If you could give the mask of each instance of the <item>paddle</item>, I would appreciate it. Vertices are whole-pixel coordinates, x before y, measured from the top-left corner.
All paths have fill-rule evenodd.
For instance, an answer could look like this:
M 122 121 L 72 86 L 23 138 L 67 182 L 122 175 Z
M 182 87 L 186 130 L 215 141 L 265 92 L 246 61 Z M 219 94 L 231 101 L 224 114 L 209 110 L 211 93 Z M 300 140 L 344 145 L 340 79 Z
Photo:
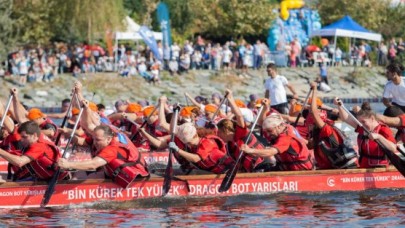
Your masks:
M 147 123 L 147 122 L 153 114 L 154 114 L 158 107 L 158 105 L 156 105 L 153 110 L 147 117 L 143 122 L 141 126 L 138 128 L 137 129 L 136 133 L 130 137 L 131 141 L 132 141 L 140 134 L 139 129 L 144 127 Z
M 51 198 L 53 194 L 61 171 L 61 170 L 59 166 L 49 182 L 43 198 L 40 205 L 42 207 L 46 206 Z M 67 143 L 64 151 L 62 155 L 62 159 L 63 157 L 64 159 L 67 154 L 68 148 L 74 136 L 76 130 L 80 121 L 84 108 L 85 107 L 81 107 L 79 114 L 72 131 Z
M 210 121 L 212 124 L 215 118 L 218 114 L 221 108 L 225 101 L 227 101 L 227 98 L 228 94 L 226 91 L 224 98 L 219 105 L 217 109 L 213 115 L 210 120 Z
M 186 105 L 189 106 L 189 104 L 187 96 L 185 94 L 185 97 Z
M 300 111 L 300 112 L 297 117 L 293 125 L 295 128 L 297 125 L 299 120 L 302 115 L 303 111 L 306 106 L 310 95 L 313 89 L 311 88 L 313 87 L 311 87 L 304 101 L 304 103 Z
M 172 160 L 173 155 L 173 151 L 174 150 L 170 149 L 169 150 L 168 164 L 167 164 L 164 176 L 163 187 L 163 196 L 167 194 L 169 191 L 171 187 L 171 182 L 173 178 L 173 173 L 174 175 Z M 178 116 L 180 108 L 181 107 L 177 106 L 174 109 L 174 113 L 171 120 L 170 127 L 170 133 L 171 135 L 170 142 L 174 142 L 177 125 Z
M 224 192 L 228 190 L 231 186 L 236 175 L 239 169 L 242 158 L 244 154 L 243 150 L 242 152 L 241 150 L 239 156 L 237 159 L 233 168 L 229 170 L 226 174 L 226 175 L 222 181 L 220 186 L 218 190 L 220 192 Z M 263 111 L 265 106 L 263 104 L 260 108 L 256 118 L 252 125 L 250 129 L 250 131 L 245 141 L 245 143 L 248 143 L 253 133 L 255 127 L 261 114 Z
M 75 97 L 77 98 L 76 94 L 74 93 L 73 93 L 68 109 L 64 118 L 61 125 L 61 128 L 64 128 L 68 119 L 71 118 L 72 106 L 73 102 L 73 98 Z M 59 132 L 55 141 L 55 145 L 58 145 L 59 142 L 62 134 L 62 132 Z
M 378 144 L 383 150 L 386 155 L 390 161 L 400 173 L 404 176 L 405 176 L 405 161 L 404 161 L 397 155 L 388 149 L 378 140 L 375 141 L 378 143 Z M 368 134 L 371 134 L 371 132 L 363 126 L 351 112 L 340 102 L 338 102 L 338 105 L 340 105 L 356 123 L 359 126 Z
M 3 114 L 0 124 L 0 131 L 3 127 L 3 125 L 8 112 L 13 98 L 13 95 L 11 94 L 10 93 L 8 101 L 6 105 L 6 107 Z

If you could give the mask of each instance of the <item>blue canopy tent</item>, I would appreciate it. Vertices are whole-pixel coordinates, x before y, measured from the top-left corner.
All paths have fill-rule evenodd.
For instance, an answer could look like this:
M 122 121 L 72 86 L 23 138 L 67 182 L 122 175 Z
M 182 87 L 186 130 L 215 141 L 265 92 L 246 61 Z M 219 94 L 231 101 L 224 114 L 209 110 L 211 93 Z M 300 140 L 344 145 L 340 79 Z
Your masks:
M 334 36 L 334 43 L 336 44 L 336 42 L 337 37 L 345 37 L 356 38 L 374 41 L 380 42 L 382 38 L 381 34 L 371 32 L 360 25 L 349 16 L 346 16 L 339 20 L 318 30 L 312 31 L 310 37 L 319 36 L 325 37 L 329 37 Z M 336 46 L 335 44 L 335 50 Z M 334 62 L 334 57 L 333 60 Z

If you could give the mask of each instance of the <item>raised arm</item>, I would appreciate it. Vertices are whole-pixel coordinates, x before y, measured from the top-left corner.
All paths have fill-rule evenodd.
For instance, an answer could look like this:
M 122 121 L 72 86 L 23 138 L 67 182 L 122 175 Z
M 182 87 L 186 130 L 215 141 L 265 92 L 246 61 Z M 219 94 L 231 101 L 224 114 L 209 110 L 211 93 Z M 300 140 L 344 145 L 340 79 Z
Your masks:
M 20 102 L 18 96 L 18 91 L 16 88 L 12 88 L 11 91 L 10 91 L 13 96 L 13 100 L 11 105 L 14 113 L 14 119 L 20 124 L 25 122 L 29 120 L 28 119 L 26 116 L 28 112 Z
M 81 126 L 86 132 L 91 133 L 93 132 L 94 128 L 101 124 L 100 121 L 100 119 L 97 113 L 91 110 L 89 106 L 89 101 L 85 100 L 82 100 L 83 110 L 84 108 L 80 122 Z
M 186 92 L 185 95 L 193 104 L 194 105 L 198 107 L 200 110 L 201 108 L 201 104 L 199 103 Z
M 11 118 L 7 116 L 6 116 L 4 120 L 3 126 L 2 126 L 4 130 L 5 128 L 7 132 L 11 134 L 14 130 L 14 124 Z M 2 119 L 4 115 L 7 115 L 7 113 L 5 113 L 5 107 L 4 107 L 2 102 L 0 102 L 0 119 Z
M 165 131 L 170 132 L 170 125 L 171 124 L 167 123 L 165 115 L 165 107 L 167 103 L 167 97 L 165 96 L 161 96 L 159 99 L 159 113 L 158 117 L 159 119 L 159 123 L 160 127 L 162 127 Z
M 266 118 L 267 117 L 267 113 L 269 112 L 271 108 L 270 107 L 270 100 L 266 98 L 265 97 L 262 101 L 262 105 L 266 106 L 265 107 L 264 109 L 258 118 L 258 125 L 260 125 L 261 126 Z
M 343 107 L 342 108 L 343 104 L 342 102 L 337 96 L 334 100 L 334 104 L 338 106 L 339 114 L 339 118 L 343 121 L 350 125 L 351 126 L 356 129 L 358 125 L 357 124 L 354 120 L 349 117 L 349 115 Z
M 312 82 L 311 84 L 312 92 L 311 112 L 312 112 L 314 119 L 315 124 L 317 128 L 322 128 L 325 124 L 325 123 L 320 116 L 319 113 L 316 100 L 317 100 L 317 84 L 316 82 Z
M 228 93 L 227 98 L 229 102 L 229 105 L 231 109 L 231 111 L 235 116 L 237 123 L 237 125 L 243 128 L 245 127 L 245 122 L 242 114 L 239 108 L 236 104 L 234 99 L 233 94 L 231 90 L 227 89 L 226 91 L 227 95 Z

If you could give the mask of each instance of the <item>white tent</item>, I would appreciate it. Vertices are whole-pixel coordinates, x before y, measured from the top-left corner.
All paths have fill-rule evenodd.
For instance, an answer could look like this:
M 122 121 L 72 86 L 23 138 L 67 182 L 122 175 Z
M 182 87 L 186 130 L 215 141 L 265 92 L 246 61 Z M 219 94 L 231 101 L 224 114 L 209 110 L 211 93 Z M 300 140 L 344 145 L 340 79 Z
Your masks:
M 115 33 L 115 37 L 116 41 L 121 40 L 142 40 L 142 38 L 139 34 L 139 30 L 141 26 L 134 21 L 134 20 L 127 16 L 126 17 L 123 23 L 127 26 L 126 27 L 125 31 L 119 31 Z M 154 38 L 157 40 L 162 40 L 163 38 L 163 36 L 161 32 L 153 32 Z
M 115 46 L 113 46 L 118 48 L 118 41 L 121 40 L 129 40 L 138 41 L 143 39 L 139 33 L 139 31 L 141 26 L 128 16 L 124 19 L 124 23 L 126 26 L 126 30 L 121 32 L 122 31 L 119 31 L 115 32 Z M 161 32 L 153 32 L 153 35 L 156 40 L 162 40 L 163 36 Z M 118 51 L 116 51 L 115 54 L 114 62 L 114 66 L 115 70 L 117 69 Z

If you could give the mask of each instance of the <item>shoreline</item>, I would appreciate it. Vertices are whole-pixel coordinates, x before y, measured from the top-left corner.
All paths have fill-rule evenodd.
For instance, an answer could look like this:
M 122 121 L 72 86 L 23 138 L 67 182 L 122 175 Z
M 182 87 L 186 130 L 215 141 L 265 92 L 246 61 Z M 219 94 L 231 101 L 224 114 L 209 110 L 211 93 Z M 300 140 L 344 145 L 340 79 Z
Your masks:
M 68 74 L 58 75 L 53 82 L 39 82 L 28 84 L 24 87 L 19 88 L 21 101 L 31 107 L 59 107 L 62 100 L 70 97 L 70 90 L 77 79 L 83 83 L 83 93 L 85 98 L 97 103 L 103 103 L 107 106 L 113 107 L 114 102 L 119 99 L 129 100 L 135 102 L 146 100 L 154 104 L 161 95 L 166 95 L 172 100 L 185 102 L 184 92 L 188 92 L 193 96 L 201 95 L 209 98 L 213 92 L 223 93 L 226 88 L 232 89 L 237 98 L 247 101 L 250 94 L 256 94 L 260 97 L 264 96 L 264 82 L 267 76 L 263 68 L 259 70 L 249 70 L 247 75 L 241 75 L 237 69 L 226 73 L 207 70 L 191 70 L 188 74 L 171 76 L 165 71 L 161 72 L 161 83 L 155 85 L 147 83 L 141 76 L 133 76 L 129 78 L 120 77 L 117 73 L 106 73 L 84 74 L 76 78 Z M 330 103 L 334 97 L 338 96 L 346 103 L 359 103 L 366 100 L 375 103 L 381 103 L 384 86 L 387 80 L 382 74 L 385 70 L 381 67 L 366 68 L 362 67 L 328 67 L 328 79 L 332 91 L 326 93 L 319 91 L 319 96 L 326 103 Z M 309 81 L 314 81 L 319 74 L 319 67 L 307 67 L 303 68 L 278 68 L 279 75 L 284 75 L 300 97 L 305 97 L 309 90 Z M 1 96 L 3 100 L 7 99 L 8 89 L 17 86 L 8 79 L 1 78 L 0 82 L 3 83 Z

